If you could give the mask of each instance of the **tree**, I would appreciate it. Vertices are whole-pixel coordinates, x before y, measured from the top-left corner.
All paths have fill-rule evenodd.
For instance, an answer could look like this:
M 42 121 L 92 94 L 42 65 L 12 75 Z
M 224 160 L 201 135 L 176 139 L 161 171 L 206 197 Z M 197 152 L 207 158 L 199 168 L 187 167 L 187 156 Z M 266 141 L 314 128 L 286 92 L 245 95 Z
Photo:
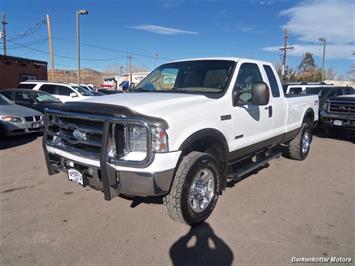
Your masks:
M 334 69 L 333 68 L 329 68 L 326 72 L 325 76 L 327 80 L 335 80 L 337 76 L 337 75 Z
M 316 68 L 315 62 L 313 56 L 313 54 L 309 52 L 306 52 L 299 66 L 298 67 L 299 71 L 303 72 L 307 72 L 312 70 L 312 69 Z
M 351 64 L 349 71 L 347 73 L 347 78 L 352 81 L 355 81 L 355 64 L 353 64 L 352 66 Z

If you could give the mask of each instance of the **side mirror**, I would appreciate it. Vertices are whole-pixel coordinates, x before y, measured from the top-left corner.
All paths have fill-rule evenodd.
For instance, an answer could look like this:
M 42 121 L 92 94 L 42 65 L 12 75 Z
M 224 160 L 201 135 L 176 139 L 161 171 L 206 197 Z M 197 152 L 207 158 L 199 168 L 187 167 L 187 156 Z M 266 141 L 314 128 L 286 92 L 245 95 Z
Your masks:
M 252 104 L 254 105 L 261 106 L 266 105 L 269 103 L 270 93 L 268 86 L 265 83 L 261 82 L 256 82 L 258 83 L 253 83 L 252 88 Z
M 69 96 L 73 98 L 75 97 L 79 97 L 78 96 L 76 93 L 72 92 L 72 94 L 71 92 Z

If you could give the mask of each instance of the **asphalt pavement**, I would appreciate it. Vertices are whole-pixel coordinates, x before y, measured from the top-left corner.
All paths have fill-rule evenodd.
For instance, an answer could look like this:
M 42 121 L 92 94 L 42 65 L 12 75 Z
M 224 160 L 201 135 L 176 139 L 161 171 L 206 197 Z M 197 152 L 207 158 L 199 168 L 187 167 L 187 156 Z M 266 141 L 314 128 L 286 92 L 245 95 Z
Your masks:
M 291 264 L 292 257 L 350 257 L 355 261 L 355 145 L 346 138 L 331 139 L 315 137 L 309 156 L 304 162 L 294 161 L 282 157 L 271 162 L 269 166 L 251 175 L 228 188 L 219 199 L 212 216 L 202 225 L 192 228 L 172 221 L 167 215 L 160 199 L 129 199 L 118 196 L 111 201 L 105 201 L 101 192 L 69 182 L 65 174 L 47 175 L 39 136 L 24 137 L 0 140 L 0 264 L 5 265 L 193 265 L 280 265 Z

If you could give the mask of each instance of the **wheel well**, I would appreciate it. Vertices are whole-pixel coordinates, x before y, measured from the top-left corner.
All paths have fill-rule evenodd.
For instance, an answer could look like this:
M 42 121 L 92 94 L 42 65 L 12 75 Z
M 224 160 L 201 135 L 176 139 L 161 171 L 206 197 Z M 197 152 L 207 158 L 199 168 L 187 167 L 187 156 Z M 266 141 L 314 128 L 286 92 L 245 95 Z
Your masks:
M 218 139 L 217 137 L 213 136 L 205 136 L 195 140 L 192 142 L 182 150 L 182 156 L 184 156 L 193 151 L 204 152 L 209 153 L 215 157 L 218 162 L 223 163 L 225 162 L 226 156 L 226 150 L 225 150 L 223 142 Z
M 312 109 L 308 109 L 305 113 L 304 117 L 303 122 L 307 122 L 311 125 L 313 126 L 314 120 L 314 111 Z
M 226 141 L 218 135 L 205 135 L 197 138 L 191 138 L 191 140 L 184 143 L 181 148 L 182 152 L 178 164 L 180 164 L 182 158 L 191 152 L 195 151 L 200 152 L 208 153 L 215 157 L 218 163 L 220 169 L 220 173 L 221 189 L 222 191 L 226 186 L 226 168 L 228 151 L 228 147 Z

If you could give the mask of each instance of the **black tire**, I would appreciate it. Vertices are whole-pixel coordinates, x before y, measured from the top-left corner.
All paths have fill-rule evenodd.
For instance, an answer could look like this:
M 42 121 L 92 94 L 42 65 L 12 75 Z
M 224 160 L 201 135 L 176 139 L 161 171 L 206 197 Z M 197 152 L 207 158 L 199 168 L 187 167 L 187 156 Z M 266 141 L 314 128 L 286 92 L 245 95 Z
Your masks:
M 312 130 L 311 126 L 307 123 L 303 123 L 301 129 L 295 138 L 289 142 L 287 149 L 286 156 L 291 159 L 298 160 L 304 160 L 307 156 L 309 152 L 310 148 L 310 145 L 312 141 Z M 304 139 L 307 134 L 308 136 L 309 145 L 305 149 L 305 145 L 303 142 Z
M 191 225 L 200 224 L 208 218 L 212 212 L 218 199 L 218 195 L 220 184 L 220 174 L 217 161 L 212 155 L 206 153 L 196 152 L 191 152 L 183 158 L 176 172 L 172 186 L 169 194 L 163 198 L 165 207 L 170 217 L 175 221 Z M 213 190 L 214 190 L 213 195 L 206 208 L 201 212 L 195 212 L 191 206 L 189 199 L 189 192 L 197 174 L 206 169 L 213 174 L 214 185 Z

